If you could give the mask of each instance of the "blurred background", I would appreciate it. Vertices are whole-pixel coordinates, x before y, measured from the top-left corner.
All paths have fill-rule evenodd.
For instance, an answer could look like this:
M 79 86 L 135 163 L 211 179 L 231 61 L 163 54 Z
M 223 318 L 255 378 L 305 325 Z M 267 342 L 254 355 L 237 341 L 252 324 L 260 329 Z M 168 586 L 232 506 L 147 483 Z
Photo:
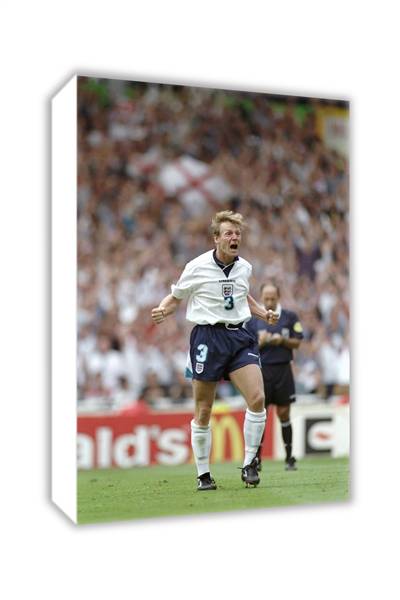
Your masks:
M 185 320 L 186 305 L 159 327 L 151 323 L 150 312 L 168 292 L 189 260 L 214 247 L 209 227 L 214 212 L 227 209 L 242 212 L 249 226 L 245 233 L 240 254 L 254 266 L 250 293 L 258 299 L 261 284 L 272 277 L 280 284 L 282 305 L 298 313 L 306 336 L 295 356 L 294 368 L 299 403 L 347 402 L 349 385 L 349 271 L 348 140 L 348 102 L 80 77 L 78 95 L 78 412 L 123 411 L 143 404 L 154 410 L 184 407 L 192 401 L 191 383 L 184 376 L 191 324 Z M 237 394 L 227 381 L 218 386 L 218 398 L 227 402 Z

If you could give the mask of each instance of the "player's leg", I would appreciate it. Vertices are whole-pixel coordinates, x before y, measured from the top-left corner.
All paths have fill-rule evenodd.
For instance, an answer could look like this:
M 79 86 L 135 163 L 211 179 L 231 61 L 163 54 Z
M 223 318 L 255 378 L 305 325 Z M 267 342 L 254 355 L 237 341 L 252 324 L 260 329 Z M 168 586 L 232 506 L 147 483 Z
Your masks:
M 290 404 L 285 405 L 277 405 L 277 414 L 281 424 L 281 428 L 282 438 L 285 448 L 286 456 L 285 460 L 286 466 L 286 470 L 297 470 L 296 463 L 296 459 L 292 455 L 292 426 L 290 418 Z
M 216 485 L 210 474 L 210 469 L 209 462 L 211 446 L 211 433 L 210 420 L 212 407 L 215 396 L 216 382 L 202 381 L 193 379 L 193 388 L 195 404 L 195 409 L 194 418 L 191 422 L 191 442 L 198 475 L 198 490 L 207 490 L 216 489 Z
M 230 379 L 245 399 L 248 407 L 246 411 L 243 430 L 244 431 L 245 451 L 242 473 L 242 479 L 248 484 L 257 485 L 259 482 L 259 477 L 257 469 L 258 460 L 256 455 L 260 444 L 265 427 L 266 417 L 264 390 L 261 370 L 257 364 L 249 364 L 229 373 Z
M 275 401 L 277 405 L 277 415 L 281 424 L 281 432 L 286 453 L 285 466 L 286 470 L 297 470 L 295 458 L 292 455 L 292 426 L 290 418 L 290 405 L 296 399 L 294 378 L 290 364 L 282 366 L 276 386 Z
M 263 371 L 262 370 L 262 374 L 264 389 L 265 400 L 266 418 L 267 420 L 273 397 L 273 386 L 272 382 L 268 381 L 268 380 Z M 258 471 L 262 471 L 262 455 L 263 445 L 265 434 L 265 430 L 264 430 L 259 447 L 257 451 L 257 455 L 258 463 L 257 467 Z
M 264 438 L 265 434 L 265 429 L 261 438 L 260 444 L 257 450 L 256 456 L 258 461 L 257 468 L 258 471 L 260 472 L 262 469 L 262 455 Z

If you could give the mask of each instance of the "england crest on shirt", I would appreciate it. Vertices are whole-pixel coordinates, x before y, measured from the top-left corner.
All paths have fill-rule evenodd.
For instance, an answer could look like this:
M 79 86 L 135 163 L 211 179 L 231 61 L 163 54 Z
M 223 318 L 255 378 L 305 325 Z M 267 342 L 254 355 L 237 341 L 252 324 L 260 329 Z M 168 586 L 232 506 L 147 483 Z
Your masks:
M 201 373 L 204 371 L 204 363 L 201 363 L 197 362 L 195 367 L 196 373 L 200 374 Z
M 224 298 L 228 297 L 233 296 L 233 284 L 223 284 L 222 287 L 222 294 Z

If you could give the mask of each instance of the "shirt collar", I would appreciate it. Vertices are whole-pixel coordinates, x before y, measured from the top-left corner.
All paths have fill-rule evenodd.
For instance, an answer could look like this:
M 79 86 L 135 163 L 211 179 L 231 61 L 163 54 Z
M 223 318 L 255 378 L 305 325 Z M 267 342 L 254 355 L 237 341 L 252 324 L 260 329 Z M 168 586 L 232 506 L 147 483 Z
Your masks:
M 275 313 L 276 312 L 278 314 L 278 318 L 280 318 L 282 310 L 282 307 L 280 303 L 278 303 L 276 309 Z
M 213 253 L 213 257 L 215 262 L 219 267 L 223 269 L 231 265 L 236 261 L 239 260 L 239 256 L 236 256 L 232 262 L 226 265 L 217 258 L 216 253 L 216 249 L 214 249 Z

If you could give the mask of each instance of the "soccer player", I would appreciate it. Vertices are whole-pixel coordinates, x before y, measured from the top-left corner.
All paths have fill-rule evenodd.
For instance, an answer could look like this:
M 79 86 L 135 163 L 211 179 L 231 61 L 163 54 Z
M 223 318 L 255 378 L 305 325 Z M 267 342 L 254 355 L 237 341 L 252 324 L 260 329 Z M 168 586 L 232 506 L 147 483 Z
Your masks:
M 171 293 L 162 300 L 157 308 L 152 309 L 152 319 L 157 324 L 173 313 L 184 298 L 188 300 L 186 318 L 195 325 L 190 335 L 190 358 L 192 370 L 195 413 L 191 425 L 191 441 L 198 474 L 197 490 L 203 491 L 216 489 L 216 484 L 210 472 L 209 460 L 211 445 L 210 417 L 217 384 L 223 378 L 229 378 L 246 400 L 247 406 L 244 422 L 245 453 L 241 477 L 247 486 L 257 486 L 260 480 L 257 468 L 258 460 L 256 455 L 265 427 L 266 415 L 263 385 L 256 337 L 247 331 L 245 324 L 253 315 L 271 324 L 277 321 L 275 313 L 258 304 L 249 294 L 249 280 L 252 268 L 249 262 L 238 256 L 244 224 L 242 214 L 222 210 L 213 217 L 211 225 L 215 248 L 201 255 L 187 263 L 176 285 L 171 286 Z
M 258 338 L 267 409 L 270 404 L 276 404 L 277 414 L 281 424 L 282 437 L 286 452 L 285 469 L 291 471 L 297 470 L 296 460 L 292 455 L 292 427 L 290 417 L 290 405 L 296 400 L 294 380 L 291 365 L 293 357 L 293 350 L 298 348 L 303 338 L 302 327 L 297 315 L 293 312 L 282 308 L 279 301 L 280 297 L 279 287 L 274 283 L 264 283 L 261 287 L 261 301 L 267 310 L 271 310 L 277 313 L 278 321 L 272 325 L 255 318 L 250 321 L 247 327 L 252 332 L 259 337 Z M 257 469 L 261 470 L 261 452 L 262 446 L 261 444 L 257 454 L 259 460 Z

